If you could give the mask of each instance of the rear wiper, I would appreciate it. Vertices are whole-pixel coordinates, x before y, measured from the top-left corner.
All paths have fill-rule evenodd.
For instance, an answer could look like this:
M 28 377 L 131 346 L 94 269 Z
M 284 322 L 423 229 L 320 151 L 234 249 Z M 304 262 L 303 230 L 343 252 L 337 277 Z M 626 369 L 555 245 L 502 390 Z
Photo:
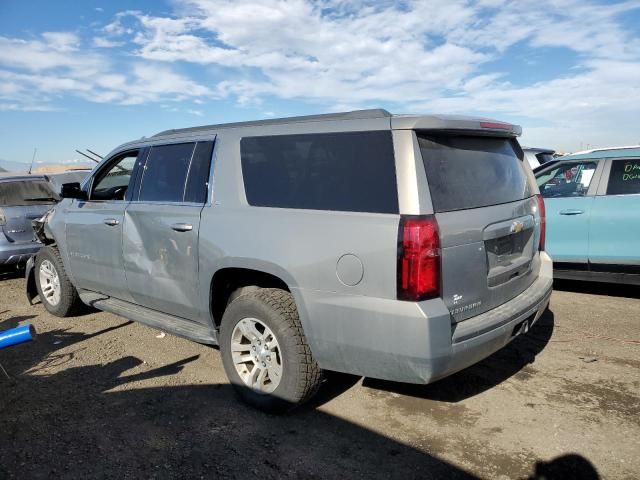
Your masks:
M 22 201 L 52 201 L 57 202 L 58 200 L 58 199 L 51 197 L 36 197 L 32 198 L 27 198 Z

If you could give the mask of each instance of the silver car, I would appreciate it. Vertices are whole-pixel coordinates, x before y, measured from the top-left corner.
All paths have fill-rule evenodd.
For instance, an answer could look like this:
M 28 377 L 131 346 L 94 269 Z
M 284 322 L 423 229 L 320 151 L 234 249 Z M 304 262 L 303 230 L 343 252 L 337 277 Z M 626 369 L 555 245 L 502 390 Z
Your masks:
M 450 375 L 490 355 L 530 328 L 546 309 L 552 289 L 552 261 L 544 250 L 544 204 L 516 137 L 522 132 L 519 126 L 477 118 L 445 116 L 395 116 L 381 109 L 170 130 L 116 147 L 83 183 L 63 186 L 63 199 L 39 228 L 39 236 L 48 244 L 27 268 L 27 289 L 30 300 L 38 294 L 47 310 L 57 316 L 71 315 L 81 302 L 199 342 L 219 345 L 225 370 L 243 400 L 266 411 L 283 411 L 308 399 L 322 382 L 322 370 L 340 371 L 369 377 L 422 384 Z
M 28 258 L 37 253 L 41 246 L 34 234 L 31 224 L 32 220 L 42 217 L 56 202 L 60 200 L 59 194 L 62 183 L 84 180 L 89 171 L 71 171 L 57 174 L 32 174 L 0 173 L 0 267 L 24 265 Z

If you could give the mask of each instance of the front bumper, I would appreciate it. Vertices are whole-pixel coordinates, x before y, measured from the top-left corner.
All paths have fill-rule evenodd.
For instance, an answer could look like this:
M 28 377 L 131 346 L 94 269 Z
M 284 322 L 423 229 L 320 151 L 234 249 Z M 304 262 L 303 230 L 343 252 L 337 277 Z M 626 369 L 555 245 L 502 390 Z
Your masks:
M 303 325 L 313 353 L 321 368 L 381 379 L 420 384 L 429 383 L 454 373 L 478 362 L 505 346 L 518 334 L 528 330 L 540 317 L 547 308 L 552 291 L 553 275 L 552 262 L 546 252 L 540 252 L 540 275 L 529 288 L 508 302 L 492 310 L 453 325 L 450 313 L 440 298 L 417 303 L 365 297 L 349 297 L 305 291 L 295 292 L 305 299 L 307 321 Z

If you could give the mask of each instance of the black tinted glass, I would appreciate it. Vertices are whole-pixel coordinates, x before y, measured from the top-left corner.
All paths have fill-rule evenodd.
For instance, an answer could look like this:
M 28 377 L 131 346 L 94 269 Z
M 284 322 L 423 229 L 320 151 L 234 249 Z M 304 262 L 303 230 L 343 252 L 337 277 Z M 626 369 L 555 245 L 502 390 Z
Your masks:
M 213 142 L 201 142 L 197 143 L 189 171 L 184 199 L 185 202 L 206 203 L 208 186 L 210 167 L 212 156 Z
M 525 171 L 523 163 L 519 158 L 523 154 L 515 141 L 501 138 L 444 135 L 438 136 L 419 135 L 419 142 L 435 212 L 442 212 L 474 208 L 511 202 L 531 196 L 534 191 Z
M 613 195 L 636 194 L 640 193 L 640 158 L 633 160 L 613 160 L 607 190 L 607 195 Z
M 144 201 L 182 202 L 187 174 L 195 144 L 190 142 L 185 144 L 176 144 L 153 147 L 150 152 L 144 170 L 140 191 L 139 200 Z
M 241 140 L 241 153 L 243 176 L 248 203 L 257 206 L 382 213 L 398 213 L 398 204 L 395 167 L 391 134 L 386 131 L 313 134 L 245 138 Z
M 0 206 L 6 206 L 29 205 L 55 203 L 59 198 L 52 190 L 47 182 L 43 180 L 41 181 L 28 181 L 0 182 Z

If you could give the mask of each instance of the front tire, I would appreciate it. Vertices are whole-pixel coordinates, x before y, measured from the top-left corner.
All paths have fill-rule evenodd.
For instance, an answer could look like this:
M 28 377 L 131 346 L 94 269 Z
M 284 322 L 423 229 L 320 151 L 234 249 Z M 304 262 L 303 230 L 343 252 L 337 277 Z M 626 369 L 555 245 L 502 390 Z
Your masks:
M 66 274 L 59 251 L 55 248 L 50 246 L 45 246 L 38 252 L 35 262 L 35 271 L 36 287 L 42 303 L 47 311 L 52 314 L 59 317 L 68 317 L 78 310 L 81 304 L 77 291 Z
M 221 324 L 220 346 L 224 368 L 231 383 L 240 397 L 251 406 L 270 413 L 281 413 L 303 403 L 315 394 L 322 380 L 322 372 L 313 358 L 304 334 L 293 297 L 289 292 L 274 288 L 262 288 L 243 292 L 232 301 L 224 312 Z

